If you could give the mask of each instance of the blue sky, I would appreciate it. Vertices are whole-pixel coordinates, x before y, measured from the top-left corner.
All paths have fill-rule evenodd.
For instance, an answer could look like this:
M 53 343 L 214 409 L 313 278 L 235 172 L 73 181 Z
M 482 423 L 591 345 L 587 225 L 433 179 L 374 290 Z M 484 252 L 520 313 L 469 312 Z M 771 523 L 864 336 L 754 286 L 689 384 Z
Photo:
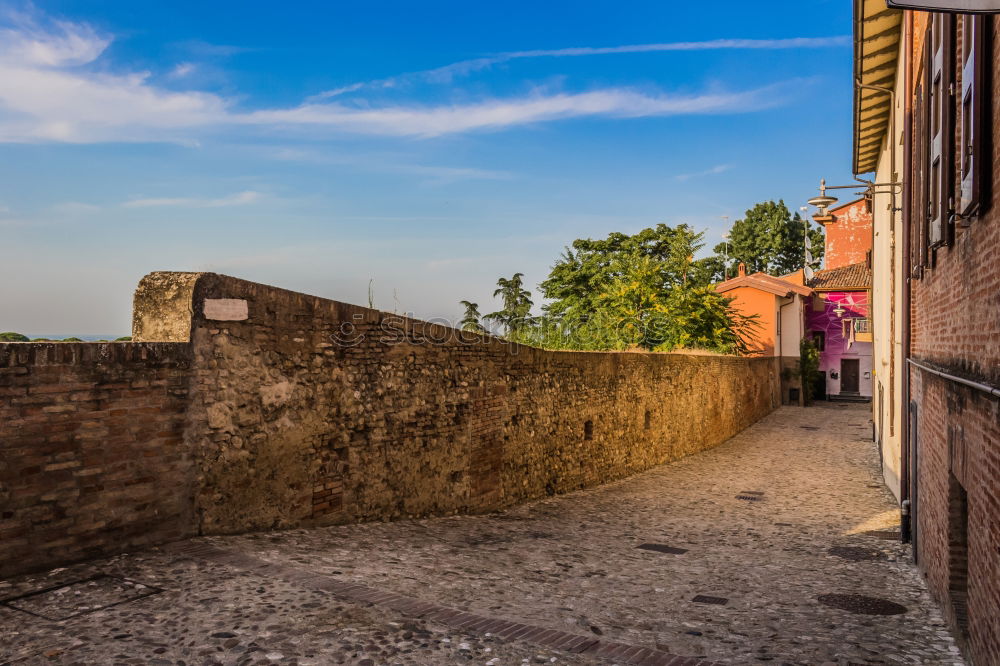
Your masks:
M 425 317 L 456 317 L 460 298 L 478 301 L 484 313 L 494 309 L 491 294 L 497 278 L 519 271 L 535 286 L 571 240 L 683 221 L 705 231 L 709 247 L 718 241 L 726 223 L 760 200 L 783 198 L 793 209 L 815 194 L 819 178 L 850 183 L 850 3 L 843 0 L 755 3 L 573 2 L 197 2 L 142 3 L 81 1 L 12 4 L 0 1 L 0 327 L 35 334 L 128 334 L 132 291 L 143 274 L 155 270 L 210 270 L 353 303 L 366 303 L 369 280 L 374 279 L 375 306 Z

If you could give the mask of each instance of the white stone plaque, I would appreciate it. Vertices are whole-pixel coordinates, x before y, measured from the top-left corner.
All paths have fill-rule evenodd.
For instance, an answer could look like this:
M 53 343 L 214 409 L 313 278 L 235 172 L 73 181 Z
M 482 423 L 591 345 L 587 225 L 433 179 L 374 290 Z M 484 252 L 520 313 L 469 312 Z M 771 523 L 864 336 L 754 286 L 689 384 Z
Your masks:
M 248 319 L 248 302 L 243 299 L 206 299 L 204 302 L 204 315 L 207 319 L 223 321 L 242 321 Z

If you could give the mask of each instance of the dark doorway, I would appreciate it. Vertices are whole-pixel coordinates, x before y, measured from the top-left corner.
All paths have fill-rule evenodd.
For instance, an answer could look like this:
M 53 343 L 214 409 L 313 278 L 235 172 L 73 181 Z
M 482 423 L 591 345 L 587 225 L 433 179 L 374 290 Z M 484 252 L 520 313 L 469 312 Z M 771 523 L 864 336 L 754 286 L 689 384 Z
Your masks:
M 813 399 L 820 400 L 827 400 L 827 378 L 826 371 L 818 371 L 814 377 L 813 390 Z
M 961 639 L 968 640 L 968 615 L 967 610 L 968 588 L 968 500 L 966 490 L 953 474 L 949 474 L 949 509 L 948 539 L 949 573 L 949 593 L 952 609 Z
M 840 393 L 859 393 L 859 371 L 860 363 L 858 359 L 841 359 L 841 376 Z

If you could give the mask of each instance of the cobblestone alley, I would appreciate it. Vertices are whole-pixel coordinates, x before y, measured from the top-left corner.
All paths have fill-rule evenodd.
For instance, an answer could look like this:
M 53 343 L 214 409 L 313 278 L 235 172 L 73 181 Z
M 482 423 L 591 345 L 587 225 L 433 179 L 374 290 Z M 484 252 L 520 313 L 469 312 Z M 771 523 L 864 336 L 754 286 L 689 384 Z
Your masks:
M 530 504 L 497 514 L 199 539 L 0 583 L 0 664 L 520 664 L 525 663 L 760 664 L 961 664 L 958 652 L 901 544 L 889 537 L 898 530 L 894 501 L 881 484 L 867 406 L 827 405 L 805 409 L 785 407 L 719 447 L 614 484 Z

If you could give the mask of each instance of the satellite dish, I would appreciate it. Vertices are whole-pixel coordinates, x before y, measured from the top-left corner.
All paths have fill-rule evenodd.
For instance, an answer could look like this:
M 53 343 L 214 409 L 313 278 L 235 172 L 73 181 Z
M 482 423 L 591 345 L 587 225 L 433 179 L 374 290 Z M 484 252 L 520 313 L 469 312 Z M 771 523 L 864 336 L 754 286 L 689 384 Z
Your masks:
M 895 9 L 908 9 L 935 12 L 979 14 L 1000 14 L 1000 0 L 887 0 L 887 7 Z

